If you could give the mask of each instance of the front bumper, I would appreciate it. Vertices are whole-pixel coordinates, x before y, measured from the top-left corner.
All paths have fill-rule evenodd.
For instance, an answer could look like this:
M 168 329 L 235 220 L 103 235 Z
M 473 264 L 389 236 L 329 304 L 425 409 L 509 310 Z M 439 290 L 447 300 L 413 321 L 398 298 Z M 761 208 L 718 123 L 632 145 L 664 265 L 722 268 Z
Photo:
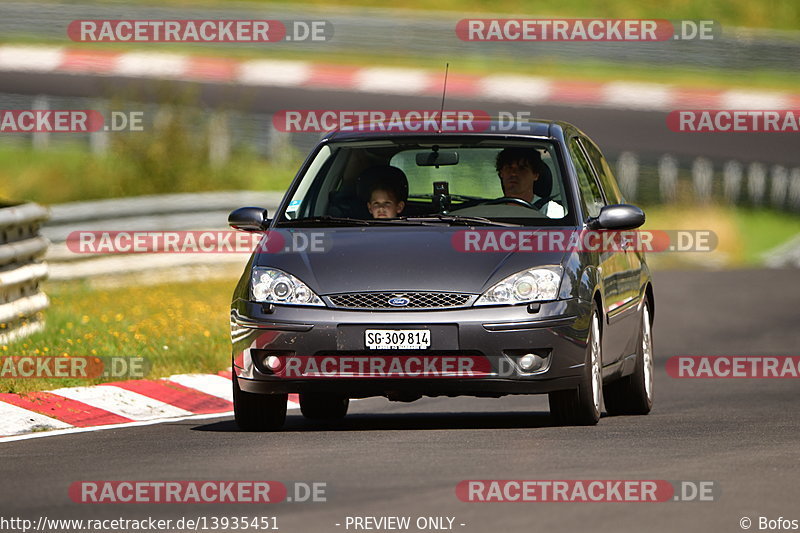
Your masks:
M 339 393 L 354 398 L 374 396 L 405 397 L 446 395 L 499 396 L 507 394 L 534 394 L 574 388 L 579 382 L 584 365 L 587 336 L 592 304 L 578 299 L 541 303 L 536 310 L 526 306 L 480 307 L 435 311 L 353 311 L 324 308 L 285 306 L 269 306 L 242 300 L 235 301 L 231 313 L 233 370 L 243 391 L 255 393 L 289 393 L 322 392 Z M 270 354 L 284 361 L 293 358 L 333 358 L 368 359 L 377 357 L 473 359 L 483 361 L 482 371 L 476 375 L 450 374 L 434 377 L 381 375 L 275 375 L 264 361 Z M 431 331 L 431 346 L 425 350 L 366 350 L 364 335 L 365 329 L 427 329 Z M 517 364 L 519 357 L 532 352 L 546 361 L 538 370 L 525 372 Z

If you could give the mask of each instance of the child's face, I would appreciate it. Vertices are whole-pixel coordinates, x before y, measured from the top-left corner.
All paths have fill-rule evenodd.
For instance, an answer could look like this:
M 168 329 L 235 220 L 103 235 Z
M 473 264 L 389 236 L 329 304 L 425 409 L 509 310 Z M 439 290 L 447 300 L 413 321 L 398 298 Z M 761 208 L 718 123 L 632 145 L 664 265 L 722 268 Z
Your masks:
M 398 202 L 390 192 L 385 190 L 378 189 L 373 191 L 368 205 L 368 209 L 373 218 L 396 218 L 402 211 L 405 205 L 403 201 Z

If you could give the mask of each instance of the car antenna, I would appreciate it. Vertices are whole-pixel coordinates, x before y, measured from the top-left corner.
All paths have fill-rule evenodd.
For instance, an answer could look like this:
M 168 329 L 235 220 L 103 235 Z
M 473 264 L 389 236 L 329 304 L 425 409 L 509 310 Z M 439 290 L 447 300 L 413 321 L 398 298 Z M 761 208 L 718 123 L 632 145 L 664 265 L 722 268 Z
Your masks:
M 449 68 L 449 61 L 446 65 L 446 67 L 443 88 L 442 100 L 440 112 L 440 127 L 438 133 L 442 133 L 443 115 L 445 104 L 446 91 L 448 74 Z

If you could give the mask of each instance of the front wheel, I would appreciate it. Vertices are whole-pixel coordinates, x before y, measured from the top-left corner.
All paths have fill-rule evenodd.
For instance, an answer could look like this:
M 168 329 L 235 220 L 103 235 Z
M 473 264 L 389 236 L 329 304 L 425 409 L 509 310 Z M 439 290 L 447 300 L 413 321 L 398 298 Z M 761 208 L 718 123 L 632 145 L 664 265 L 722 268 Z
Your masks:
M 287 407 L 288 394 L 259 394 L 249 393 L 241 390 L 238 384 L 238 379 L 234 374 L 232 378 L 235 421 L 242 431 L 274 431 L 280 429 L 285 422 Z
M 602 381 L 602 351 L 600 321 L 598 312 L 595 308 L 592 313 L 583 374 L 581 382 L 577 389 L 553 392 L 549 393 L 549 401 L 551 414 L 558 425 L 594 425 L 598 423 L 601 411 Z
M 349 406 L 349 398 L 337 394 L 301 393 L 299 397 L 301 412 L 307 419 L 330 420 L 340 419 L 346 416 Z
M 604 391 L 605 406 L 609 415 L 644 415 L 650 412 L 653 402 L 653 387 L 654 367 L 652 333 L 649 305 L 645 304 L 643 309 L 639 343 L 637 350 L 635 366 L 633 373 L 607 385 Z

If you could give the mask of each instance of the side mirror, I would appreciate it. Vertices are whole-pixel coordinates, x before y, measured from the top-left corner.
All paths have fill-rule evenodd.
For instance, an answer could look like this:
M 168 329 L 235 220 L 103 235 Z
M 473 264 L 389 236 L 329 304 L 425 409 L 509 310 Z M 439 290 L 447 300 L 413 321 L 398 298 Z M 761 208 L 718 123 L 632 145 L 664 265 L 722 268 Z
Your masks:
M 644 224 L 645 220 L 645 213 L 638 207 L 627 204 L 616 204 L 603 207 L 597 217 L 589 220 L 589 225 L 590 229 L 628 230 L 637 228 Z
M 234 229 L 246 231 L 262 231 L 266 229 L 269 222 L 267 209 L 255 207 L 242 207 L 231 212 L 228 218 L 228 224 Z

